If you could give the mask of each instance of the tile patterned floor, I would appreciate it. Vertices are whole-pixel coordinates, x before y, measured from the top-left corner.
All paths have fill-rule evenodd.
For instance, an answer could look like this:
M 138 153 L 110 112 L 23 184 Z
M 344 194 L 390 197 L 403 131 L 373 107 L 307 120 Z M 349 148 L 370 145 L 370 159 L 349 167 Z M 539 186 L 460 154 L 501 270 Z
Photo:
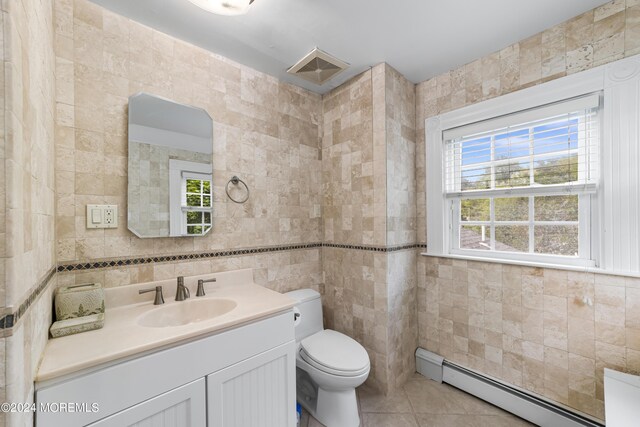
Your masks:
M 390 396 L 385 397 L 365 387 L 358 388 L 358 399 L 362 427 L 516 427 L 533 425 L 494 406 L 446 384 L 440 384 L 427 379 L 419 374 L 415 374 L 402 389 Z M 301 427 L 324 427 L 320 423 L 304 412 L 301 422 Z

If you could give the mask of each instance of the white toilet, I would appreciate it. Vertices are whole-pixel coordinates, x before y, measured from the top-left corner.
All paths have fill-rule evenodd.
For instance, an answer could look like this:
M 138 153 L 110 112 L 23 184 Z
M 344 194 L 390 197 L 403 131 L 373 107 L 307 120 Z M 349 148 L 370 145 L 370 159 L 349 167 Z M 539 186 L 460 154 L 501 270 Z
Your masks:
M 335 331 L 323 328 L 323 318 L 320 294 L 310 288 L 286 293 L 287 296 L 296 301 L 295 312 L 295 335 L 298 346 L 296 359 L 297 367 L 296 389 L 298 402 L 326 427 L 356 427 L 360 426 L 355 389 L 367 379 L 370 369 L 370 362 L 367 352 L 358 342 L 347 336 Z

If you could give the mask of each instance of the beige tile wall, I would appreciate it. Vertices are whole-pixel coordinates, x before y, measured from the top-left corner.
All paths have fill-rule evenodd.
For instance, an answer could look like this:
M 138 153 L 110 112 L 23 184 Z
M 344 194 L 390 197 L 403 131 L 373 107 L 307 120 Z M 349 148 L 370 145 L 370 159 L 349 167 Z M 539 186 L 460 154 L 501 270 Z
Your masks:
M 54 137 L 54 69 L 52 4 L 50 0 L 20 0 L 1 2 L 0 41 L 2 62 L 0 116 L 1 129 L 0 195 L 0 307 L 6 307 L 8 312 L 14 311 L 48 273 L 55 261 L 54 218 Z M 50 296 L 54 284 L 49 284 L 40 298 L 34 303 L 35 307 L 14 326 L 11 336 L 0 339 L 0 402 L 33 402 L 33 380 L 42 350 L 47 339 L 51 315 Z M 0 425 L 32 425 L 32 413 L 1 413 Z
M 34 381 L 44 349 L 48 339 L 52 316 L 52 305 L 53 291 L 56 286 L 56 279 L 54 275 L 40 295 L 14 329 L 12 335 L 4 339 L 6 382 L 6 396 L 0 398 L 2 402 L 34 403 Z M 32 426 L 34 413 L 30 412 L 16 412 L 6 414 L 6 426 Z
M 54 263 L 54 167 L 51 161 L 54 157 L 54 83 L 53 69 L 51 3 L 47 1 L 24 0 L 3 3 L 4 45 L 4 83 L 5 87 L 4 106 L 4 169 L 2 197 L 3 208 L 2 227 L 6 226 L 5 241 L 2 255 L 4 260 L 5 306 L 11 306 L 22 301 L 28 292 L 46 273 Z
M 602 375 L 604 366 L 637 373 L 640 360 L 637 345 L 634 315 L 628 307 L 635 307 L 639 284 L 635 279 L 576 273 L 559 270 L 530 269 L 497 264 L 482 264 L 421 257 L 418 261 L 419 294 L 418 309 L 420 346 L 438 352 L 456 361 L 602 419 L 603 415 Z M 417 85 L 417 188 L 418 235 L 421 241 L 426 234 L 424 122 L 427 118 L 458 108 L 629 56 L 640 53 L 640 3 L 636 0 L 615 0 L 504 49 Z M 580 301 L 584 295 L 595 296 L 595 308 L 585 307 Z
M 374 168 L 384 167 L 384 154 L 380 149 L 376 150 L 373 143 L 374 123 L 373 116 L 374 112 L 372 71 L 368 71 L 363 73 L 323 96 L 322 179 L 324 242 L 346 244 L 381 244 L 385 241 L 384 220 L 384 189 L 376 179 Z
M 370 356 L 371 366 L 368 383 L 380 390 L 385 391 L 389 389 L 388 362 L 388 324 L 389 318 L 386 279 L 387 258 L 385 253 L 347 249 L 324 247 L 322 252 L 325 281 L 325 292 L 323 296 L 323 305 L 326 327 L 337 330 L 352 337 L 364 346 Z
M 384 74 L 377 73 L 378 68 L 363 73 L 323 96 L 322 179 L 324 242 L 355 245 L 384 245 L 385 239 L 386 188 L 380 171 L 385 169 L 384 134 L 384 105 L 380 108 L 380 102 L 384 103 Z M 386 302 L 386 255 L 371 251 L 322 247 L 322 260 L 325 288 L 323 303 L 326 326 L 351 336 L 363 345 L 369 354 L 372 367 L 368 382 L 379 389 L 386 390 L 388 386 L 387 369 L 387 332 L 388 314 Z M 374 103 L 374 96 L 382 101 Z M 373 130 L 382 121 L 383 125 Z
M 85 0 L 55 0 L 55 15 L 57 88 L 56 155 L 56 222 L 58 263 L 143 255 L 186 253 L 205 250 L 316 242 L 321 241 L 321 170 L 319 128 L 322 117 L 320 96 L 290 85 L 122 17 Z M 206 237 L 139 239 L 127 230 L 127 98 L 140 90 L 206 109 L 214 121 L 214 229 Z M 208 261 L 203 263 L 147 266 L 136 268 L 113 269 L 89 274 L 104 279 L 108 286 L 128 284 L 141 278 L 158 279 L 171 270 L 186 271 L 219 265 Z M 119 204 L 119 228 L 112 230 L 87 230 L 85 226 L 85 205 L 92 203 Z M 273 255 L 274 265 L 269 274 L 274 287 L 287 288 L 304 281 L 298 277 L 309 269 L 305 263 L 280 266 L 280 259 L 297 259 L 297 254 Z M 246 204 L 238 205 L 227 200 L 224 186 L 233 175 L 239 175 L 251 188 L 251 197 Z M 245 265 L 247 258 L 224 261 L 229 265 Z M 317 250 L 313 272 L 315 279 L 320 268 Z M 85 280 L 87 274 L 80 274 L 77 280 Z
M 604 419 L 603 368 L 609 368 L 640 375 L 640 279 L 589 273 L 426 257 L 423 264 L 427 282 L 419 286 L 420 345 L 450 360 L 500 379 L 598 418 Z M 586 297 L 594 301 L 592 306 L 582 301 Z
M 384 69 L 385 123 L 386 170 L 384 174 L 386 182 L 386 245 L 391 246 L 417 243 L 416 226 L 415 121 L 415 86 L 389 65 L 375 67 Z M 387 253 L 386 270 L 388 325 L 388 360 L 389 390 L 399 389 L 415 371 L 415 350 L 417 346 L 417 306 L 416 301 L 417 283 L 416 272 L 417 251 L 412 249 Z
M 415 162 L 416 155 L 415 132 L 415 107 L 416 103 L 415 94 L 415 85 L 406 79 L 392 67 L 384 64 L 385 90 L 385 114 L 386 164 L 386 209 L 387 213 L 386 228 L 386 245 L 398 245 L 416 243 L 417 239 L 416 230 L 416 187 Z
M 386 274 L 388 318 L 387 326 L 388 334 L 388 377 L 390 391 L 400 389 L 404 384 L 415 372 L 415 352 L 418 344 L 417 291 L 416 263 L 419 251 L 412 249 L 387 253 L 386 258 L 387 269 Z
M 323 151 L 323 217 L 325 242 L 342 244 L 382 246 L 415 243 L 415 86 L 386 64 L 381 64 L 356 77 L 323 97 L 324 114 Z M 389 392 L 398 387 L 414 372 L 415 360 L 413 356 L 417 345 L 415 249 L 389 253 L 324 247 L 322 251 L 325 280 L 324 309 L 328 326 L 354 337 L 367 349 L 373 367 L 367 382 L 382 391 Z

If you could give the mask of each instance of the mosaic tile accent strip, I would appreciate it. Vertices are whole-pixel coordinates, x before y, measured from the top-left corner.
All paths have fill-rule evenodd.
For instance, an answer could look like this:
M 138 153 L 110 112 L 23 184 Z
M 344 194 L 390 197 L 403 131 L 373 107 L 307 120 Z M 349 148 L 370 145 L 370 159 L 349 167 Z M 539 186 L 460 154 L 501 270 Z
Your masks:
M 240 249 L 211 251 L 186 254 L 156 256 L 150 257 L 113 259 L 100 261 L 93 261 L 84 263 L 66 264 L 58 265 L 57 272 L 65 272 L 127 266 L 145 264 L 180 261 L 202 259 L 224 257 L 230 257 L 271 252 L 316 248 L 321 247 L 322 243 L 307 243 L 309 244 L 286 245 L 282 245 L 266 247 L 246 248 Z
M 7 314 L 0 319 L 0 330 L 6 330 L 11 328 L 16 325 L 19 319 L 24 316 L 33 303 L 37 300 L 38 296 L 45 290 L 47 285 L 50 281 L 56 272 L 56 268 L 51 268 L 40 282 L 20 305 L 15 312 Z
M 232 257 L 253 254 L 316 248 L 323 247 L 330 247 L 346 249 L 380 252 L 393 252 L 403 250 L 418 248 L 426 248 L 425 244 L 410 244 L 394 246 L 380 246 L 352 245 L 328 243 L 307 243 L 309 244 L 289 245 L 281 245 L 275 246 L 213 251 L 207 252 L 173 255 L 133 258 L 112 259 L 100 261 L 93 261 L 84 263 L 62 264 L 57 267 L 57 272 L 65 272 L 127 266 L 145 264 L 180 261 L 224 257 Z

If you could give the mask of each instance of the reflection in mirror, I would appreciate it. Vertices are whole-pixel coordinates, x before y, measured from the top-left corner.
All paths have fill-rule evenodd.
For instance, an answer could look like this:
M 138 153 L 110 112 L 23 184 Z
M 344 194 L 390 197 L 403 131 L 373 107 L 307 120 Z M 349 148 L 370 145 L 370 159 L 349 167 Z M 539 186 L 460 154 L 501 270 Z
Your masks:
M 129 143 L 128 166 L 128 228 L 139 237 L 204 236 L 212 227 L 212 177 L 213 125 L 211 117 L 202 109 L 180 104 L 147 93 L 139 93 L 129 98 L 129 120 L 128 133 Z

